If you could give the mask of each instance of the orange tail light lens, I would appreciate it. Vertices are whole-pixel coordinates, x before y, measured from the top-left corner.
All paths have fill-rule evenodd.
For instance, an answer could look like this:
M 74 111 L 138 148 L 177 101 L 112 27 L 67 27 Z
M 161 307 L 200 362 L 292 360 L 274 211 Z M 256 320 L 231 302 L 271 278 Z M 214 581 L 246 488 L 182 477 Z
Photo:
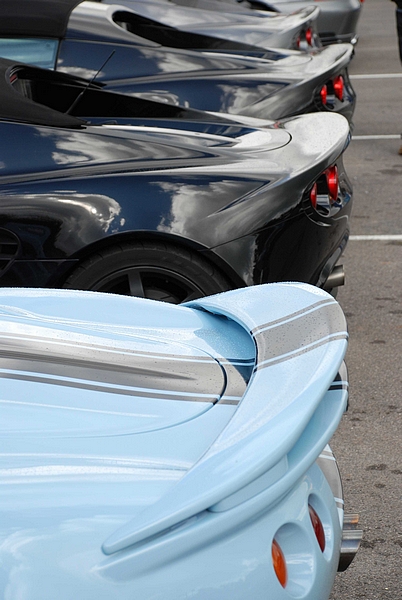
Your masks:
M 272 545 L 272 560 L 274 569 L 277 577 L 282 587 L 285 587 L 287 582 L 287 571 L 286 562 L 282 551 L 279 545 L 274 538 Z
M 321 521 L 318 515 L 314 509 L 310 504 L 309 506 L 309 512 L 312 525 L 321 551 L 324 552 L 325 548 L 325 535 L 323 526 Z

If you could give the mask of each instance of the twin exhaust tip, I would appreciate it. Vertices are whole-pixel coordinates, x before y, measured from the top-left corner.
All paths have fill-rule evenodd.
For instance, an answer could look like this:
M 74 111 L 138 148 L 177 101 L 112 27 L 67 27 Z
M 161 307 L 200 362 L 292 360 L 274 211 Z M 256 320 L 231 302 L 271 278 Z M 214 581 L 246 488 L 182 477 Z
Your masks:
M 340 286 L 344 285 L 345 281 L 345 274 L 343 265 L 336 265 L 326 280 L 324 286 L 324 290 L 329 291 Z
M 359 514 L 345 514 L 344 518 L 342 536 L 341 550 L 338 568 L 338 572 L 345 571 L 349 566 L 353 560 L 359 548 L 363 534 L 362 530 L 358 528 L 359 524 Z

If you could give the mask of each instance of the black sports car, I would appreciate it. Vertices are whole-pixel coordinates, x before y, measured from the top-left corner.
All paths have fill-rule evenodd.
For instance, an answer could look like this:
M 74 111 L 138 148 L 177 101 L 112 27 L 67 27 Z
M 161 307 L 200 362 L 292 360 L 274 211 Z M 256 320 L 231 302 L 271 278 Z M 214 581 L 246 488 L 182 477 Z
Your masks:
M 348 44 L 341 44 L 307 53 L 289 50 L 263 50 L 233 42 L 229 51 L 226 40 L 221 44 L 213 37 L 216 50 L 202 50 L 205 36 L 188 35 L 180 48 L 175 47 L 176 39 L 168 46 L 169 38 L 152 40 L 151 28 L 142 26 L 138 16 L 127 8 L 95 2 L 82 2 L 72 11 L 78 0 L 67 0 L 57 3 L 47 0 L 21 0 L 17 3 L 7 1 L 0 3 L 0 56 L 52 68 L 78 76 L 94 77 L 112 90 L 191 108 L 271 119 L 278 119 L 306 112 L 320 111 L 337 112 L 351 120 L 355 102 L 355 94 L 349 80 L 347 69 L 354 49 Z
M 351 188 L 342 163 L 342 154 L 350 138 L 348 121 L 339 115 L 323 113 L 304 115 L 272 124 L 244 117 L 241 122 L 222 115 L 210 115 L 105 91 L 97 85 L 64 74 L 0 59 L 0 196 L 1 286 L 68 287 L 137 295 L 177 302 L 231 288 L 272 281 L 299 280 L 331 289 L 342 282 L 342 267 L 335 267 L 349 236 L 349 218 L 352 202 Z

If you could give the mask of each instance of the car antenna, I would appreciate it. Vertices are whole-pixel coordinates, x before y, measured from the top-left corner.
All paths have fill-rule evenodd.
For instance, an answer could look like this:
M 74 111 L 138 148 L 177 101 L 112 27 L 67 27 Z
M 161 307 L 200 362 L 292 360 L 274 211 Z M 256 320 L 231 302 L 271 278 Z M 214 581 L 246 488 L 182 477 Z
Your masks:
M 65 114 L 71 114 L 71 112 L 77 104 L 89 87 L 92 84 L 103 68 L 109 61 L 111 59 L 115 52 L 115 50 L 113 50 L 103 63 L 96 73 L 93 76 L 87 83 L 83 90 L 80 92 L 68 109 Z

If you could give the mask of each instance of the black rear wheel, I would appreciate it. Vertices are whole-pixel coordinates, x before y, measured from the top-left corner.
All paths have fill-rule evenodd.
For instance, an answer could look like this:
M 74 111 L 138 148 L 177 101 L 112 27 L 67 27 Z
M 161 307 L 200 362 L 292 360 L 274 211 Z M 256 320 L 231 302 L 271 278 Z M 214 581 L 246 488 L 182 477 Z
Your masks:
M 231 289 L 230 283 L 214 266 L 194 252 L 168 244 L 145 242 L 116 245 L 95 254 L 78 266 L 65 282 L 63 288 L 89 290 L 142 297 L 177 304 L 208 295 Z

